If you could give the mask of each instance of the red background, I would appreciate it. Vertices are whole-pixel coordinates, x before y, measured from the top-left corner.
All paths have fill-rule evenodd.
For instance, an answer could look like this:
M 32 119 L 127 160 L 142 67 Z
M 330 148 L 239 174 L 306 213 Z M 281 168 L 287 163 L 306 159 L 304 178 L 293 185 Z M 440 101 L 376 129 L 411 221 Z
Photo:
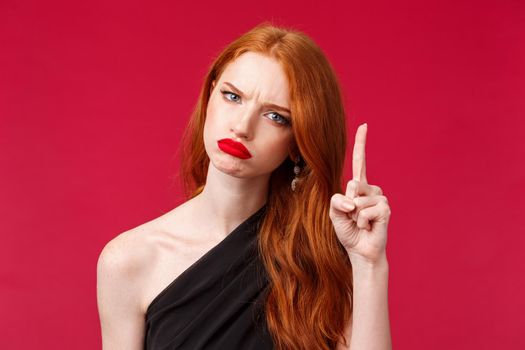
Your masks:
M 96 261 L 104 244 L 118 234 L 158 216 L 181 203 L 181 188 L 172 180 L 179 163 L 175 154 L 182 130 L 197 99 L 198 91 L 210 61 L 226 44 L 264 19 L 292 26 L 310 35 L 329 57 L 341 79 L 348 110 L 349 143 L 346 178 L 351 179 L 351 151 L 357 124 L 368 122 L 367 171 L 369 183 L 381 186 L 392 208 L 387 251 L 390 265 L 389 302 L 394 349 L 525 349 L 524 228 L 517 223 L 525 208 L 524 122 L 525 100 L 525 3 L 521 1 L 351 1 L 235 2 L 191 3 L 187 1 L 24 1 L 4 0 L 0 2 L 0 193 L 1 199 L 0 290 L 0 349 L 100 349 L 100 329 L 96 303 Z

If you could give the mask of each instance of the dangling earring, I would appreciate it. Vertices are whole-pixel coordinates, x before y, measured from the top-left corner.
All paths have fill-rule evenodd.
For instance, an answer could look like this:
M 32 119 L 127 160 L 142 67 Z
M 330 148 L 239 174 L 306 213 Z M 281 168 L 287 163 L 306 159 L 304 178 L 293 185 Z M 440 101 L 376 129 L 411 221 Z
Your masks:
M 301 171 L 301 169 L 299 165 L 298 164 L 301 158 L 300 159 L 300 155 L 295 162 L 294 171 L 295 176 L 291 183 L 291 187 L 292 191 L 295 191 L 297 184 L 300 180 L 299 180 L 298 176 Z

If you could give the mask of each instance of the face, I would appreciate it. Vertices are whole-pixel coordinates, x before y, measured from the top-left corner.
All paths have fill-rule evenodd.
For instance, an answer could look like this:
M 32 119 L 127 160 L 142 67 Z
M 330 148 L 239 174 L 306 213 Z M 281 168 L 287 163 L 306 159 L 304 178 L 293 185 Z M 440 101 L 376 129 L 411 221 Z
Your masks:
M 247 52 L 228 64 L 218 81 L 214 81 L 207 108 L 204 130 L 204 144 L 211 163 L 220 171 L 238 177 L 251 177 L 270 174 L 274 170 L 289 156 L 294 157 L 290 152 L 293 139 L 290 110 L 289 85 L 283 69 L 275 59 L 251 52 Z

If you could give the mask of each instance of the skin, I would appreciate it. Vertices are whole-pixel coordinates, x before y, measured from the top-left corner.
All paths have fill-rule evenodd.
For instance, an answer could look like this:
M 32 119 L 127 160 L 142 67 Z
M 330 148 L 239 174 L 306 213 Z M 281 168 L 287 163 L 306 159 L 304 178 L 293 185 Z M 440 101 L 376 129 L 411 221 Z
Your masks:
M 368 124 L 362 124 L 357 129 L 353 151 L 352 172 L 354 177 L 347 183 L 346 194 L 337 193 L 332 196 L 330 204 L 330 217 L 339 240 L 346 249 L 353 267 L 354 287 L 353 314 L 345 330 L 345 335 L 350 344 L 346 346 L 339 343 L 336 350 L 347 349 L 392 349 L 388 312 L 388 264 L 386 256 L 387 229 L 391 213 L 387 198 L 383 195 L 383 191 L 379 186 L 368 184 L 366 176 L 365 147 Z
M 379 186 L 368 184 L 366 175 L 365 146 L 366 142 L 367 124 L 361 124 L 357 130 L 353 152 L 352 170 L 354 178 L 348 182 L 345 195 L 341 194 L 334 194 L 331 199 L 330 216 L 338 238 L 352 258 L 361 260 L 372 264 L 380 261 L 386 253 L 387 228 L 391 212 L 389 207 L 387 198 Z

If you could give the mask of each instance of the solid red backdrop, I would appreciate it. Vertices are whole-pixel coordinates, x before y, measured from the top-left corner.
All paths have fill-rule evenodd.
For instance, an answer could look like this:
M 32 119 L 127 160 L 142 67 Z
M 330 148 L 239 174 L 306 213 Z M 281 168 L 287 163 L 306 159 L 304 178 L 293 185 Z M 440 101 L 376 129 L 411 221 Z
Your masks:
M 368 122 L 367 171 L 369 182 L 383 187 L 392 209 L 387 250 L 390 265 L 389 300 L 393 344 L 395 349 L 525 349 L 523 330 L 525 323 L 523 263 L 524 229 L 517 221 L 523 216 L 525 187 L 524 136 L 525 57 L 524 40 L 525 6 L 523 2 L 437 1 L 368 2 L 346 1 L 237 2 L 111 1 L 25 1 L 5 0 L 0 3 L 0 192 L 1 200 L 0 289 L 0 349 L 100 349 L 100 329 L 96 303 L 96 262 L 103 245 L 116 235 L 164 213 L 182 202 L 181 189 L 173 178 L 179 164 L 176 152 L 182 131 L 196 100 L 205 73 L 214 56 L 229 42 L 261 21 L 269 20 L 305 31 L 323 48 L 339 74 L 347 103 L 349 139 L 346 178 L 351 179 L 351 149 L 357 124 Z

